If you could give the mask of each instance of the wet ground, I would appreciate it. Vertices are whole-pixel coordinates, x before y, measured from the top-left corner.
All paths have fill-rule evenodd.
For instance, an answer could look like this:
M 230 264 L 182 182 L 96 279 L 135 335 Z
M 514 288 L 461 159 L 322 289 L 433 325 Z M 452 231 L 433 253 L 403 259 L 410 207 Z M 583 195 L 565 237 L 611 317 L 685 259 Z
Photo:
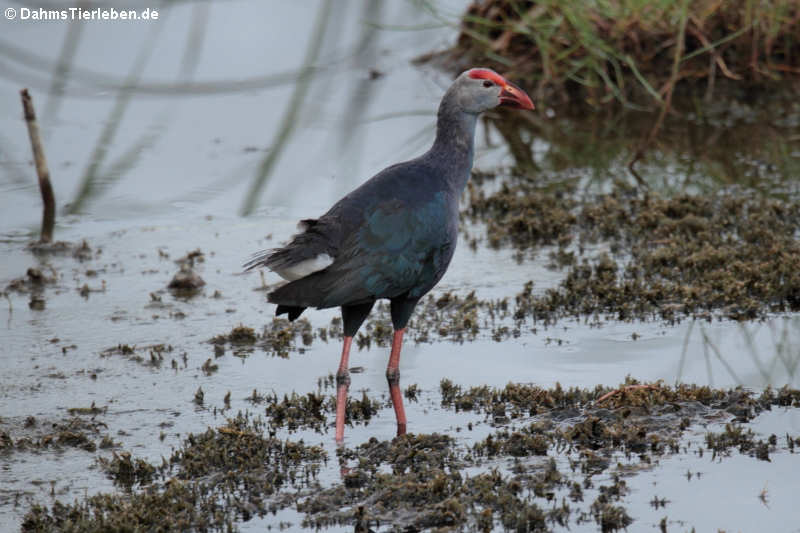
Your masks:
M 98 493 L 124 494 L 109 478 L 109 464 L 128 454 L 158 472 L 145 479 L 158 487 L 171 477 L 196 479 L 177 468 L 158 470 L 163 460 L 184 453 L 188 435 L 231 426 L 227 419 L 246 412 L 263 422 L 245 431 L 321 448 L 326 460 L 301 459 L 298 478 L 313 467 L 314 478 L 297 486 L 289 482 L 241 511 L 238 507 L 222 516 L 244 530 L 282 523 L 354 526 L 357 504 L 373 501 L 360 492 L 317 504 L 305 499 L 279 500 L 285 492 L 307 496 L 312 489 L 342 490 L 341 467 L 332 435 L 333 374 L 338 355 L 336 313 L 310 313 L 308 322 L 274 322 L 258 274 L 240 275 L 239 245 L 260 231 L 258 220 L 196 217 L 192 246 L 185 246 L 187 225 L 167 221 L 125 231 L 108 230 L 80 237 L 100 245 L 81 254 L 33 255 L 20 245 L 15 255 L 42 274 L 38 282 L 19 267 L 22 283 L 7 291 L 4 351 L 8 364 L 3 383 L 4 488 L 2 494 L 5 524 L 17 523 L 33 504 L 70 503 Z M 523 501 L 536 503 L 536 516 L 548 527 L 597 528 L 596 491 L 622 476 L 627 488 L 612 502 L 638 523 L 657 523 L 665 516 L 676 525 L 743 528 L 738 520 L 772 520 L 777 529 L 796 513 L 786 494 L 793 482 L 794 442 L 800 435 L 796 400 L 768 402 L 771 408 L 731 408 L 727 399 L 683 405 L 681 398 L 655 400 L 671 424 L 638 414 L 659 427 L 637 437 L 655 458 L 645 459 L 616 440 L 580 445 L 561 435 L 597 418 L 592 402 L 630 376 L 648 382 L 659 380 L 725 387 L 744 386 L 757 397 L 766 384 L 796 386 L 798 319 L 792 315 L 775 315 L 753 322 L 685 317 L 675 324 L 656 319 L 623 322 L 603 317 L 563 318 L 551 324 L 513 318 L 514 296 L 532 276 L 539 291 L 558 287 L 559 277 L 545 266 L 545 258 L 514 262 L 511 250 L 462 246 L 445 281 L 420 310 L 401 364 L 402 386 L 414 399 L 406 399 L 411 432 L 423 438 L 449 434 L 441 452 L 454 455 L 453 463 L 438 468 L 472 478 L 498 470 L 502 483 L 513 483 L 518 457 L 528 457 L 524 472 L 548 468 L 547 457 L 555 459 L 560 481 L 539 501 L 534 484 L 509 493 L 511 503 L 491 504 L 479 498 L 473 506 L 452 510 L 454 523 L 478 524 L 479 510 L 492 506 L 496 527 L 513 527 L 500 519 Z M 364 330 L 373 339 L 353 355 L 352 426 L 347 428 L 345 467 L 371 455 L 363 447 L 388 446 L 396 430 L 383 373 L 388 350 L 377 321 Z M 498 399 L 458 400 L 442 379 L 462 388 L 503 388 L 510 384 L 589 389 L 570 401 L 509 407 Z M 175 261 L 194 251 L 194 266 L 207 284 L 193 296 L 165 288 L 180 267 Z M 441 509 L 422 514 L 366 506 L 364 520 L 425 526 Z M 714 454 L 709 449 L 707 432 L 725 433 L 728 422 L 745 432 L 754 431 L 753 443 Z M 737 519 L 726 506 L 699 521 L 692 501 L 720 490 L 743 503 Z M 584 472 L 585 449 L 605 456 L 592 476 Z M 542 442 L 512 441 L 541 424 Z M 627 421 L 623 406 L 602 409 L 602 417 Z M 494 433 L 498 450 L 479 453 L 472 451 Z M 293 220 L 273 220 L 272 232 L 290 234 Z M 581 500 L 567 497 L 573 483 L 590 484 Z M 547 513 L 566 496 L 570 511 L 558 518 Z M 754 450 L 775 435 L 764 463 Z M 468 488 L 465 478 L 449 489 L 456 496 Z M 669 500 L 666 508 L 651 507 L 650 498 Z M 134 488 L 141 485 L 134 462 L 130 469 Z M 497 311 L 501 297 L 511 301 L 506 312 Z M 429 478 L 393 482 L 432 483 Z M 741 479 L 738 489 L 729 483 L 732 476 Z M 650 438 L 663 443 L 652 450 Z M 758 497 L 766 489 L 768 505 Z M 422 504 L 411 498 L 409 509 Z
M 337 312 L 310 312 L 293 325 L 274 319 L 264 294 L 279 278 L 240 271 L 250 253 L 279 244 L 292 234 L 297 219 L 318 214 L 341 194 L 379 168 L 424 149 L 445 74 L 409 65 L 408 60 L 439 45 L 444 29 L 386 33 L 382 46 L 396 51 L 365 63 L 379 66 L 374 90 L 348 157 L 334 158 L 351 80 L 334 76 L 312 86 L 312 95 L 332 90 L 290 142 L 255 214 L 242 218 L 237 212 L 292 86 L 185 102 L 126 174 L 106 182 L 81 215 L 61 216 L 55 237 L 70 244 L 51 250 L 29 249 L 38 215 L 38 198 L 16 107 L 2 103 L 2 134 L 14 141 L 2 169 L 1 355 L 5 365 L 0 381 L 0 529 L 89 529 L 134 523 L 249 531 L 323 526 L 332 530 L 453 527 L 471 530 L 689 530 L 796 531 L 800 516 L 794 501 L 800 432 L 799 396 L 800 330 L 796 277 L 797 202 L 787 164 L 798 159 L 790 113 L 783 118 L 787 148 L 759 163 L 745 149 L 735 155 L 748 178 L 731 186 L 695 169 L 689 174 L 684 157 L 647 166 L 648 191 L 633 190 L 619 160 L 563 165 L 570 147 L 522 129 L 537 173 L 508 170 L 519 163 L 495 134 L 479 131 L 478 175 L 464 201 L 462 240 L 448 274 L 417 311 L 400 366 L 410 434 L 398 440 L 384 372 L 388 354 L 387 312 L 382 309 L 364 329 L 355 352 L 344 448 L 333 445 L 333 376 L 340 351 Z M 69 98 L 60 118 L 47 131 L 57 197 L 67 200 L 80 182 L 87 149 L 73 139 L 98 136 L 109 103 Z M 173 100 L 139 100 L 114 147 L 121 154 L 159 109 Z M 205 281 L 195 289 L 168 286 L 187 266 Z M 399 11 L 392 23 L 429 24 L 435 20 Z M 254 122 L 251 105 L 267 100 L 276 108 Z M 203 109 L 222 115 L 202 126 L 189 119 Z M 255 14 L 241 6 L 227 15 L 240 23 Z M 349 61 L 346 72 L 369 79 L 367 69 Z M 562 122 L 579 133 L 591 128 L 591 122 Z M 323 147 L 311 162 L 304 156 L 310 145 Z M 759 181 L 746 172 L 760 164 L 765 172 Z M 391 120 L 383 115 L 397 110 L 412 114 Z M 249 116 L 233 118 L 228 104 Z M 738 254 L 734 269 L 724 255 Z

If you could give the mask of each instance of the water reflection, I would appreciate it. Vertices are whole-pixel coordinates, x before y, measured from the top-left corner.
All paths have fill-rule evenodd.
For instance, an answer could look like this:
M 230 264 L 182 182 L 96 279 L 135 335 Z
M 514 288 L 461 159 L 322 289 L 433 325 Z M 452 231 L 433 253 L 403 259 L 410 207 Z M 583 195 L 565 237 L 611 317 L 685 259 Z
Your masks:
M 636 166 L 647 187 L 667 193 L 679 191 L 695 193 L 712 191 L 725 186 L 738 185 L 769 195 L 785 197 L 797 194 L 798 186 L 793 176 L 800 174 L 800 137 L 795 133 L 800 121 L 800 108 L 788 92 L 756 106 L 721 98 L 725 105 L 710 104 L 696 111 L 682 110 L 681 115 L 666 120 L 655 142 Z M 616 112 L 587 112 L 563 108 L 546 110 L 549 115 L 520 117 L 511 125 L 507 116 L 493 117 L 490 122 L 509 146 L 518 172 L 534 179 L 555 182 L 580 175 L 592 190 L 606 190 L 611 182 L 621 179 L 636 183 L 627 167 L 641 139 L 647 135 L 655 118 L 653 113 L 624 110 Z M 530 145 L 538 139 L 541 149 L 531 154 Z
M 434 77 L 450 78 L 448 74 L 431 75 L 410 66 L 411 58 L 446 43 L 435 38 L 442 26 L 429 12 L 411 1 L 388 5 L 372 0 L 334 3 L 326 1 L 298 5 L 265 5 L 259 2 L 159 4 L 159 22 L 133 24 L 68 22 L 53 24 L 16 21 L 0 39 L 0 94 L 15 94 L 22 85 L 46 96 L 41 112 L 50 159 L 57 161 L 54 177 L 60 205 L 68 205 L 67 213 L 135 217 L 143 212 L 169 212 L 176 201 L 202 202 L 212 210 L 252 212 L 257 206 L 307 202 L 322 205 L 386 165 L 388 158 L 416 156 L 402 144 L 426 129 L 440 96 Z M 35 209 L 35 190 L 24 179 L 27 144 L 13 140 L 19 110 L 5 99 L 0 109 L 4 144 L 0 183 L 16 226 L 32 223 L 27 211 Z M 298 176 L 324 180 L 332 174 L 345 176 L 345 183 L 312 188 L 318 193 L 297 195 Z M 454 13 L 464 8 L 464 1 L 449 2 Z M 372 121 L 371 115 L 393 116 L 392 120 Z M 397 22 L 405 31 L 389 29 Z
M 417 155 L 430 141 L 432 119 L 444 82 L 453 75 L 412 67 L 408 61 L 426 52 L 451 45 L 465 1 L 384 4 L 375 0 L 332 4 L 326 1 L 296 5 L 265 6 L 258 2 L 161 4 L 158 24 L 13 24 L 0 40 L 0 94 L 5 95 L 26 84 L 48 95 L 42 116 L 60 203 L 71 213 L 87 212 L 113 216 L 170 211 L 176 202 L 203 203 L 212 211 L 252 213 L 258 206 L 325 205 L 391 161 Z M 714 102 L 698 101 L 675 95 L 675 117 L 669 117 L 638 168 L 648 188 L 696 192 L 737 184 L 771 195 L 795 194 L 798 182 L 790 178 L 800 172 L 800 108 L 790 90 L 763 102 L 726 98 L 720 88 Z M 633 180 L 627 166 L 638 144 L 651 128 L 655 114 L 626 110 L 591 112 L 587 109 L 553 108 L 541 101 L 541 113 L 524 116 L 495 115 L 486 120 L 489 135 L 479 150 L 485 153 L 498 133 L 517 171 L 544 184 L 572 183 L 578 177 L 590 188 L 605 188 L 616 179 Z M 15 135 L 18 112 L 11 96 L 0 105 L 4 157 L 0 169 L 10 219 L 29 225 L 37 198 L 23 176 L 28 147 Z M 260 32 L 246 31 L 260 23 Z
M 243 215 L 251 214 L 257 203 L 266 181 L 272 174 L 274 166 L 287 143 L 293 135 L 301 108 L 304 103 L 310 86 L 312 70 L 319 58 L 328 24 L 332 11 L 332 0 L 325 0 L 320 6 L 312 32 L 312 37 L 309 43 L 301 69 L 299 78 L 293 90 L 292 96 L 288 104 L 268 153 L 260 162 L 257 173 L 252 181 L 241 210 Z
M 721 383 L 732 383 L 748 387 L 759 388 L 769 386 L 777 387 L 797 383 L 800 358 L 800 316 L 774 317 L 763 322 L 740 322 L 724 329 L 709 327 L 704 320 L 693 320 L 686 330 L 677 370 L 676 384 L 686 380 L 697 382 L 699 375 L 698 370 L 687 372 L 687 368 L 703 366 L 706 382 L 711 386 Z

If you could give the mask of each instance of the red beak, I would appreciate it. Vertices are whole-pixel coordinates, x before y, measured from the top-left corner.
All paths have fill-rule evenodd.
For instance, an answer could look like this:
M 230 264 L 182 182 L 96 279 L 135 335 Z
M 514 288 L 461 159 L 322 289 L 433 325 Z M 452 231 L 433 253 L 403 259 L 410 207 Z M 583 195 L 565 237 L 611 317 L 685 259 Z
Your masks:
M 534 104 L 528 95 L 521 89 L 507 81 L 500 94 L 500 105 L 530 110 L 534 110 Z

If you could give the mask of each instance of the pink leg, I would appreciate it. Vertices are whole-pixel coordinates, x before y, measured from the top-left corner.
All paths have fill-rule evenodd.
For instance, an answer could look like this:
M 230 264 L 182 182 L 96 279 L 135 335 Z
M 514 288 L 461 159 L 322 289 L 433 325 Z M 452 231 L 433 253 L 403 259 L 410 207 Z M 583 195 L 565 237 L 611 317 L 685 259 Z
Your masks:
M 344 430 L 345 411 L 348 388 L 350 383 L 349 370 L 349 354 L 352 341 L 352 336 L 345 336 L 344 338 L 341 358 L 339 367 L 336 375 L 337 387 L 336 416 L 336 428 L 335 439 L 337 443 L 343 442 Z
M 397 436 L 402 435 L 406 433 L 407 421 L 404 409 L 402 395 L 399 386 L 399 360 L 405 328 L 394 331 L 391 353 L 386 372 L 387 379 L 390 391 L 390 395 L 395 412 L 397 423 Z

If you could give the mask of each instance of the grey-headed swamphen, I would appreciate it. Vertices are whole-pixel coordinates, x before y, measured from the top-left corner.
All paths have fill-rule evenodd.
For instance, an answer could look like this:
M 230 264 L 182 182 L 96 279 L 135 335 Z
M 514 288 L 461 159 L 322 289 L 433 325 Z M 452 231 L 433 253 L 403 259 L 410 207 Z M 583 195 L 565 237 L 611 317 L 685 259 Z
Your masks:
M 503 105 L 531 110 L 535 107 L 526 93 L 489 68 L 474 68 L 461 74 L 444 95 L 438 111 L 436 139 L 432 147 L 420 157 L 388 167 L 337 202 L 330 210 L 319 218 L 302 220 L 299 225 L 300 232 L 284 247 L 258 253 L 244 266 L 248 269 L 264 266 L 290 281 L 268 294 L 268 301 L 277 304 L 276 315 L 286 314 L 293 321 L 308 307 L 319 308 L 342 307 L 344 341 L 337 378 L 336 442 L 343 440 L 345 406 L 349 381 L 348 360 L 352 339 L 378 299 L 389 299 L 394 333 L 386 374 L 397 421 L 397 435 L 405 433 L 406 419 L 399 384 L 399 359 L 405 328 L 418 301 L 442 278 L 452 258 L 457 240 L 459 198 L 470 176 L 473 160 L 476 121 L 481 112 Z

